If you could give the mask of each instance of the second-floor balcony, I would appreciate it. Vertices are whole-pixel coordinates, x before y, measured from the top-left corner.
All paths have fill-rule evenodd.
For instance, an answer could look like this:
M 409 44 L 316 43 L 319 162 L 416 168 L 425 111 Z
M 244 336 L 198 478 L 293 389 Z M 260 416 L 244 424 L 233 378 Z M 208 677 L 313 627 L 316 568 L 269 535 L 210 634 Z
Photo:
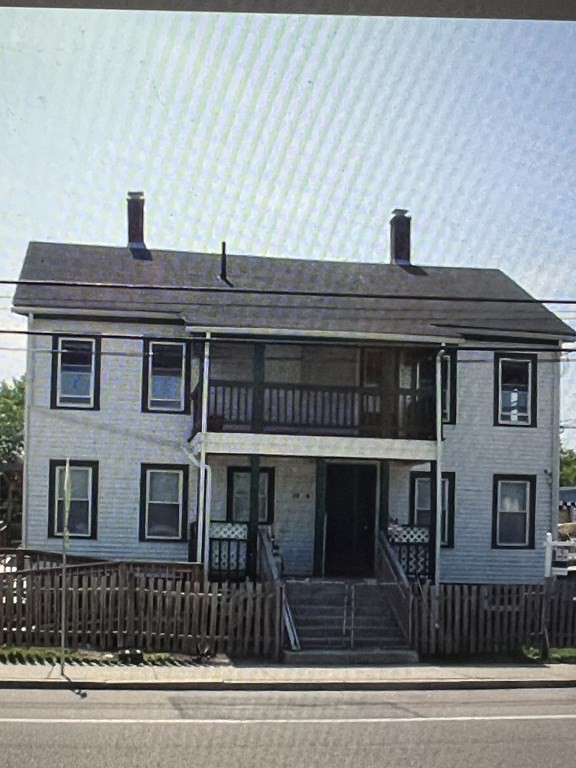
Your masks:
M 374 349 L 368 348 L 343 349 L 340 357 L 337 349 L 317 347 L 304 350 L 299 359 L 291 348 L 291 356 L 271 355 L 270 345 L 264 345 L 260 354 L 261 364 L 253 366 L 252 351 L 244 346 L 235 360 L 233 345 L 221 349 L 215 344 L 214 361 L 208 387 L 208 431 L 284 434 L 324 435 L 379 438 L 432 440 L 435 436 L 434 353 L 429 350 Z M 281 374 L 286 378 L 300 379 L 297 383 L 279 380 Z M 194 430 L 199 428 L 197 407 Z
M 208 417 L 211 430 L 286 433 L 415 439 L 434 439 L 434 403 L 430 396 L 411 391 L 398 391 L 387 396 L 360 388 L 340 386 L 289 384 L 258 384 L 217 380 L 210 383 Z

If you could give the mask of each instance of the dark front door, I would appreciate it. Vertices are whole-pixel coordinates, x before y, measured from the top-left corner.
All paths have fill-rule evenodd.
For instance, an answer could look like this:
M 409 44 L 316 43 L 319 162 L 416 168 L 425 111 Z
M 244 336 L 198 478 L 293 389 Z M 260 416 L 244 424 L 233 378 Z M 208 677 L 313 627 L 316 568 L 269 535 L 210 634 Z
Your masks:
M 338 464 L 327 465 L 326 490 L 326 517 L 325 576 L 338 577 L 368 577 L 373 575 L 377 473 L 376 466 L 359 464 Z

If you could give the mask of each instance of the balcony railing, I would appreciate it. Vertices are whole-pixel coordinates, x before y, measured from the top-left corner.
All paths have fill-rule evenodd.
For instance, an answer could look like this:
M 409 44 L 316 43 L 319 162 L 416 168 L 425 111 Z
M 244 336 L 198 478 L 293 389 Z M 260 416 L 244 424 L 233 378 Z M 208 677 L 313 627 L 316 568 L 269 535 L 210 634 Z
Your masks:
M 210 431 L 232 431 L 353 436 L 364 437 L 419 439 L 434 439 L 434 401 L 429 391 L 398 389 L 386 396 L 380 390 L 342 386 L 326 386 L 240 382 L 212 380 L 209 387 L 208 427 Z

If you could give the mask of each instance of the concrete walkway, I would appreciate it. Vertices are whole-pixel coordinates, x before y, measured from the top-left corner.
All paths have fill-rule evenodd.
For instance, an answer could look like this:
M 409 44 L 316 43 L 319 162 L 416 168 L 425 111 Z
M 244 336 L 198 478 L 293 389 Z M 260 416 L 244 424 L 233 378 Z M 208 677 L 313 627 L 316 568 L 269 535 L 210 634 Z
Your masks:
M 576 687 L 576 665 L 554 664 L 460 666 L 417 664 L 409 666 L 332 667 L 307 667 L 238 663 L 233 663 L 226 659 L 218 659 L 205 665 L 181 667 L 147 666 L 109 666 L 65 665 L 65 675 L 61 676 L 59 666 L 36 664 L 19 665 L 0 664 L 0 688 L 142 689 L 189 690 L 430 690 Z

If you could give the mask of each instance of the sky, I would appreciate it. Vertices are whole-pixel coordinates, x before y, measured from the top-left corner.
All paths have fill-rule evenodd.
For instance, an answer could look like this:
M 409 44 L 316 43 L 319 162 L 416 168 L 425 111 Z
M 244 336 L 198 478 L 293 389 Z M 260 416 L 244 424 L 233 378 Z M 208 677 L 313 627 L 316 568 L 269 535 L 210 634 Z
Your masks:
M 126 241 L 125 200 L 128 189 L 146 192 L 146 240 L 148 247 L 219 252 L 222 239 L 231 253 L 369 262 L 388 261 L 388 223 L 392 208 L 408 208 L 412 216 L 412 253 L 416 264 L 501 268 L 537 298 L 576 299 L 574 271 L 576 168 L 576 22 L 551 22 L 261 15 L 0 8 L 0 279 L 17 279 L 29 240 L 123 245 Z M 562 417 L 565 443 L 576 445 L 576 361 L 562 366 Z M 24 339 L 14 334 L 0 338 L 0 379 L 24 372 Z M 12 287 L 0 285 L 0 329 L 24 329 L 24 321 L 10 313 Z M 576 327 L 576 307 L 557 307 L 559 316 Z

